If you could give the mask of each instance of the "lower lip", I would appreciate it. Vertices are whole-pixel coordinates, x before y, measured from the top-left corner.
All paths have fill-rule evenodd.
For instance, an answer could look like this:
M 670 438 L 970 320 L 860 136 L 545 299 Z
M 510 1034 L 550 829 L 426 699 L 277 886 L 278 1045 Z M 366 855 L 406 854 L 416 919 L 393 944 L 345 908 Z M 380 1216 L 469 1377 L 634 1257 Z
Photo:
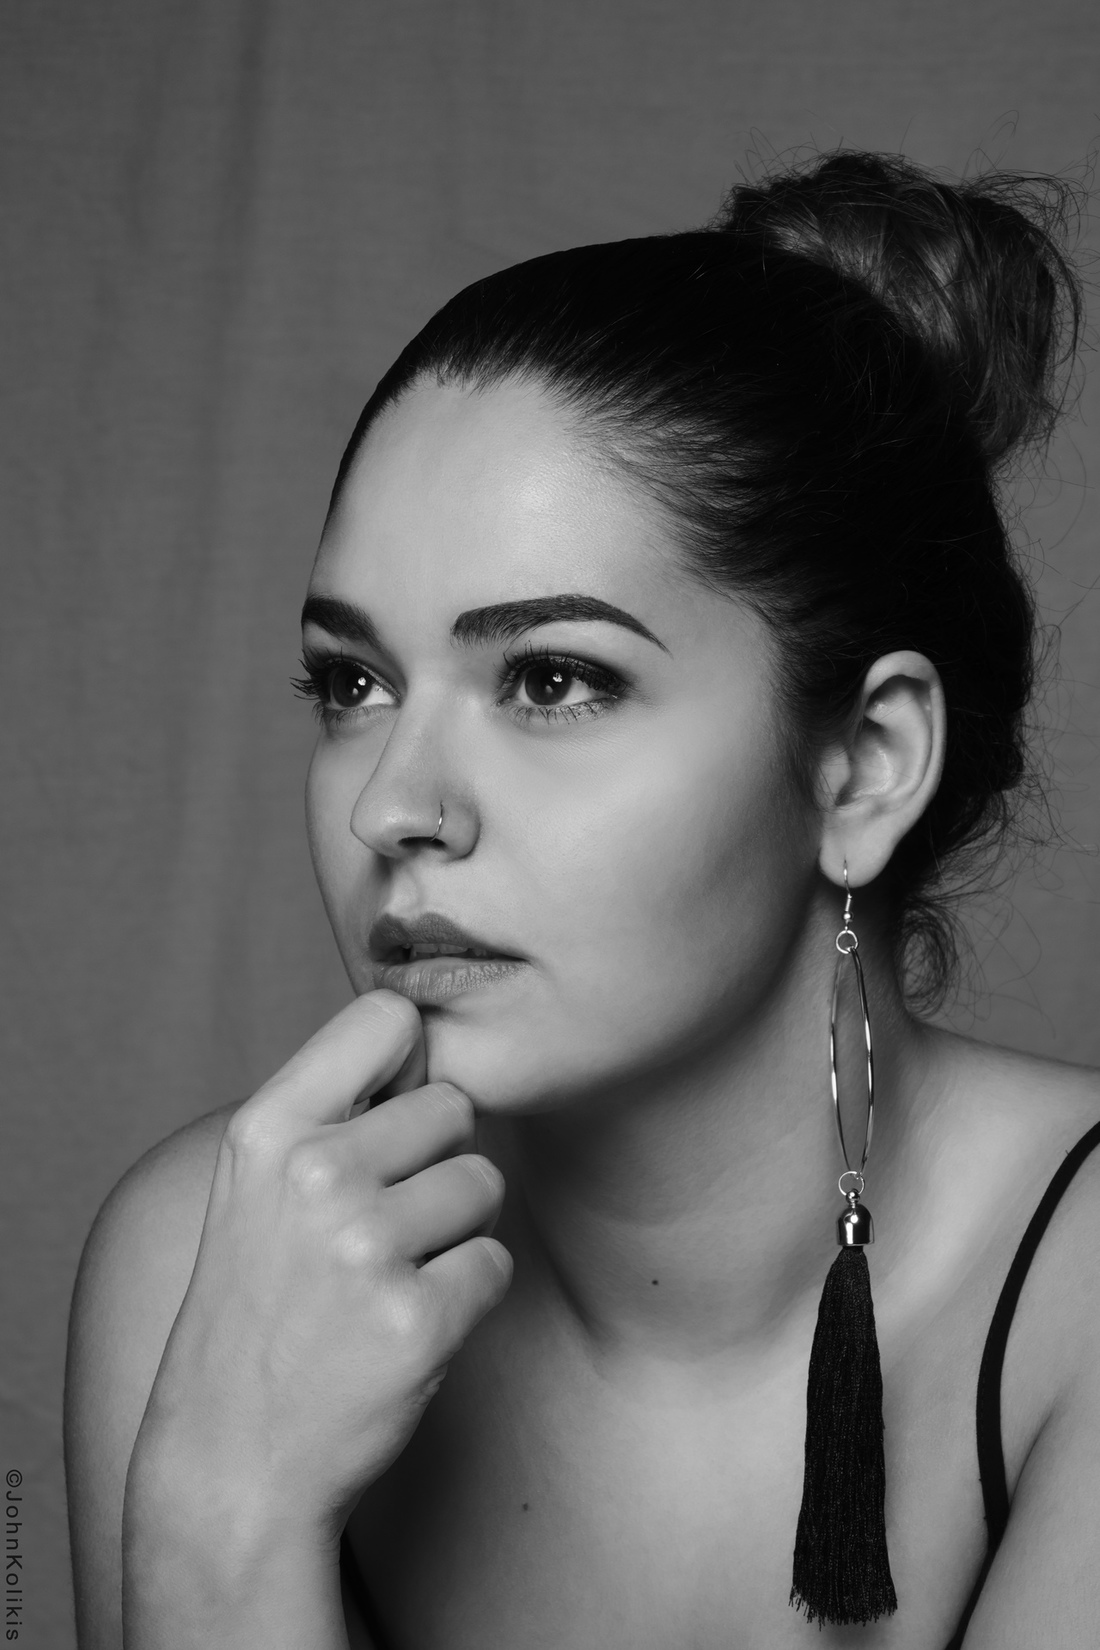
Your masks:
M 439 956 L 419 959 L 407 963 L 376 966 L 375 983 L 377 989 L 390 989 L 419 1004 L 439 1003 L 453 996 L 490 985 L 516 974 L 526 965 L 518 959 L 490 957 L 484 958 Z

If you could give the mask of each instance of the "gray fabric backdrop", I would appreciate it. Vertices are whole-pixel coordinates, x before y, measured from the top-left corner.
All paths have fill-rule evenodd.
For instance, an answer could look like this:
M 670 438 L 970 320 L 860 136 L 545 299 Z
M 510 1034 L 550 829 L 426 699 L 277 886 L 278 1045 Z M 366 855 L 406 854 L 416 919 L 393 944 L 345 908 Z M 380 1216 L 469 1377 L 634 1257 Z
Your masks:
M 4 1021 L 4 1466 L 24 1473 L 25 1643 L 44 1650 L 72 1645 L 60 1433 L 65 1317 L 80 1246 L 101 1199 L 135 1157 L 186 1119 L 253 1088 L 348 996 L 306 861 L 300 795 L 312 724 L 286 684 L 296 664 L 295 620 L 335 461 L 364 395 L 406 338 L 456 287 L 490 270 L 561 245 L 690 225 L 710 214 L 747 154 L 848 141 L 960 169 L 984 155 L 1015 168 L 1081 169 L 1099 130 L 1100 52 L 1092 0 L 770 0 L 96 0 L 7 0 L 0 23 L 0 278 L 5 322 L 0 495 L 4 581 Z M 988 990 L 972 989 L 956 1023 L 1043 1054 L 1100 1062 L 1100 876 L 1093 848 L 1100 833 L 1096 375 L 1027 517 L 1047 615 L 1063 622 L 1062 679 L 1045 710 L 1067 846 L 1021 876 L 1008 894 L 973 917 Z

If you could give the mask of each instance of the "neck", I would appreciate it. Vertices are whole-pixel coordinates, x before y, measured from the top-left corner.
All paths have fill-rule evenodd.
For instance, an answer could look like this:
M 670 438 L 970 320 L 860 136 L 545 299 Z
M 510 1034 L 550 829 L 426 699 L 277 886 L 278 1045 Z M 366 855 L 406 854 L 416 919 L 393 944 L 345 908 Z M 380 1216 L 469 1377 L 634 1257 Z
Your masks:
M 844 1206 L 836 1184 L 842 1165 L 829 1083 L 828 1020 L 835 956 L 831 932 L 805 948 L 746 1026 L 690 1064 L 632 1082 L 610 1097 L 497 1123 L 506 1171 L 518 1196 L 512 1242 L 595 1347 L 606 1354 L 639 1350 L 680 1360 L 762 1350 L 813 1309 L 835 1250 L 835 1221 Z M 877 1104 L 865 1199 L 882 1234 L 911 1221 L 915 1100 L 929 1073 L 926 1035 L 904 1010 L 886 944 L 862 941 L 874 1034 Z M 848 1089 L 843 1118 L 850 1160 L 858 1165 L 864 1134 L 866 1083 L 860 1060 L 862 1025 L 853 993 L 842 997 L 841 1077 Z

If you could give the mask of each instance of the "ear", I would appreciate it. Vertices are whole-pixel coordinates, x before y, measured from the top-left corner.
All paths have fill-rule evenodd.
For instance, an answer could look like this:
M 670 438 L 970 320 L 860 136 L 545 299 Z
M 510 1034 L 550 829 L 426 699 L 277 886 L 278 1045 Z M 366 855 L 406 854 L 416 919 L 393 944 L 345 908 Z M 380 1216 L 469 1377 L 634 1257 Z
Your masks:
M 942 685 L 936 668 L 920 653 L 902 650 L 879 658 L 864 679 L 850 737 L 827 753 L 820 770 L 823 824 L 819 862 L 824 875 L 840 886 L 846 861 L 851 887 L 867 885 L 884 870 L 901 838 L 912 828 L 933 798 L 942 774 L 946 729 L 946 712 Z

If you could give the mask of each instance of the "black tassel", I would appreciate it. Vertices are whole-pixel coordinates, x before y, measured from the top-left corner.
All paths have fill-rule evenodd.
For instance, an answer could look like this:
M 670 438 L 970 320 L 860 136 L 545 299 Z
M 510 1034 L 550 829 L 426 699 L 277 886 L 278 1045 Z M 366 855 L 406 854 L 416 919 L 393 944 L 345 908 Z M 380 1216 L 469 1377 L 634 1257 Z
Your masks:
M 881 1369 L 867 1261 L 862 1247 L 842 1247 L 827 1275 L 819 1307 L 808 1375 L 804 1490 L 796 1537 L 790 1603 L 821 1623 L 864 1624 L 897 1611 L 897 1599 L 889 1567 L 884 1518 L 885 1488 Z

